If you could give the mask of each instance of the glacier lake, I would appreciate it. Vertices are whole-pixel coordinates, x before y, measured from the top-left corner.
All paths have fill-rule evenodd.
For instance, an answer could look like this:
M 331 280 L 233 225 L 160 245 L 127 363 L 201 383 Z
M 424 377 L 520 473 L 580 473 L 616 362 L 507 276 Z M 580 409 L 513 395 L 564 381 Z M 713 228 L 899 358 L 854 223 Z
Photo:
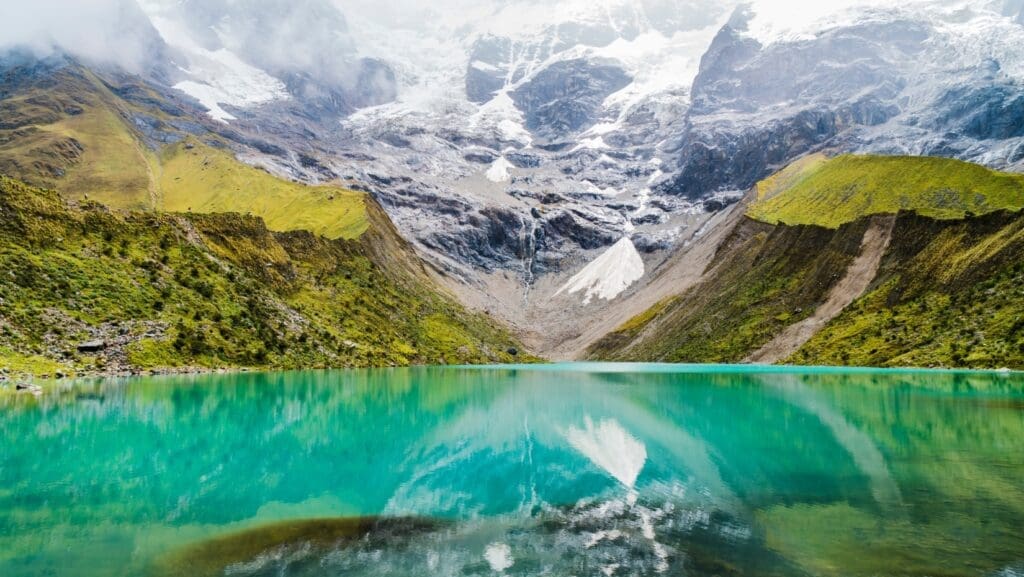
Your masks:
M 772 368 L 768 367 L 572 364 L 184 376 L 77 382 L 54 387 L 42 395 L 0 396 L 0 573 L 3 577 L 182 576 L 637 576 L 641 575 L 1012 576 L 1024 574 L 1024 375 L 1005 373 Z

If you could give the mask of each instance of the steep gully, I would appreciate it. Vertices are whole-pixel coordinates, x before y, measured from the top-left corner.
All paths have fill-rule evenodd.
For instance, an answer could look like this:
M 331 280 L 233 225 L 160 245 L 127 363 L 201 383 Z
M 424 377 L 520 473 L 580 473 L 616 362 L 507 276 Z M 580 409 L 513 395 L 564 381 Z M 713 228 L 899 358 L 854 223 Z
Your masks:
M 895 215 L 875 218 L 865 233 L 862 241 L 860 254 L 849 267 L 844 277 L 831 291 L 828 298 L 810 317 L 787 328 L 766 345 L 745 359 L 747 363 L 773 364 L 783 361 L 798 350 L 829 322 L 835 318 L 848 306 L 863 294 L 876 276 L 883 257 L 890 242 L 896 220 Z

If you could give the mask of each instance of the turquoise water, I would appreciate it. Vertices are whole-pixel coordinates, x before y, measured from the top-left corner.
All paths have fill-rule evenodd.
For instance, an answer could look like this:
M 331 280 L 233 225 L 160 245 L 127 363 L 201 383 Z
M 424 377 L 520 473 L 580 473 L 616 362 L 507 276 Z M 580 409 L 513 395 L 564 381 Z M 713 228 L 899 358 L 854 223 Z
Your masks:
M 0 576 L 345 575 L 889 575 L 1024 575 L 1024 377 L 1019 374 L 821 370 L 649 365 L 558 365 L 538 367 L 440 368 L 156 378 L 83 383 L 41 396 L 0 397 Z

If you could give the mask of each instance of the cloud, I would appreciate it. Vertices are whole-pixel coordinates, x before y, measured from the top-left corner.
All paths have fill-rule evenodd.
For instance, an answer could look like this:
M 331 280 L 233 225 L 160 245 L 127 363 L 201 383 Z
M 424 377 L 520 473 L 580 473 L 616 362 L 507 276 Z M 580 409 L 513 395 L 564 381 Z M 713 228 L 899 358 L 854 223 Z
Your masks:
M 68 51 L 84 59 L 117 64 L 128 70 L 138 72 L 147 66 L 155 52 L 163 49 L 159 37 L 134 0 L 32 0 L 24 2 L 10 1 L 0 2 L 0 48 L 7 49 L 17 48 L 30 50 L 40 56 L 46 56 L 58 50 Z
M 466 47 L 475 34 L 490 33 L 517 38 L 533 37 L 553 24 L 576 24 L 653 27 L 667 36 L 718 26 L 739 3 L 751 4 L 756 15 L 750 26 L 750 34 L 768 40 L 796 36 L 821 29 L 822 20 L 852 7 L 889 5 L 889 0 L 602 0 L 563 0 L 554 3 L 543 0 L 272 0 L 0 0 L 0 48 L 22 46 L 44 54 L 58 47 L 90 60 L 113 62 L 133 71 L 142 71 L 163 48 L 163 39 L 179 50 L 185 41 L 208 51 L 228 49 L 250 64 L 280 77 L 304 73 L 329 85 L 353 85 L 365 72 L 360 56 L 384 59 L 403 78 L 418 80 L 462 74 Z M 907 0 L 939 5 L 953 0 Z M 186 67 L 190 63 L 184 58 L 174 63 Z M 166 37 L 168 31 L 181 31 L 174 38 Z M 992 0 L 957 0 L 982 4 Z
M 799 37 L 813 32 L 828 21 L 838 15 L 855 8 L 860 8 L 892 5 L 890 0 L 756 0 L 750 3 L 755 16 L 750 25 L 750 33 L 764 42 L 782 38 Z

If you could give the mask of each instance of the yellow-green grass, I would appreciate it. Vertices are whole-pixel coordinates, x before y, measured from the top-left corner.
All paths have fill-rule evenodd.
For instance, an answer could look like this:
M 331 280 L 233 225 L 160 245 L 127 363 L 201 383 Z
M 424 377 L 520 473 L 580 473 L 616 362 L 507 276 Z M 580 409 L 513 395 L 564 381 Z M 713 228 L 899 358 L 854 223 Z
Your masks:
M 956 219 L 1003 210 L 1017 211 L 1024 207 L 1024 175 L 997 172 L 978 165 L 950 159 L 930 157 L 873 156 L 843 155 L 827 161 L 820 156 L 808 157 L 758 185 L 758 198 L 748 210 L 747 216 L 770 224 L 817 225 L 833 229 L 866 216 L 910 211 L 937 219 Z
M 236 212 L 261 217 L 274 232 L 305 230 L 333 239 L 359 237 L 369 226 L 362 193 L 333 186 L 312 187 L 274 177 L 265 171 L 240 162 L 231 151 L 194 139 L 158 151 L 150 148 L 132 123 L 132 117 L 140 114 L 167 121 L 160 109 L 138 106 L 119 97 L 90 71 L 67 69 L 56 73 L 53 87 L 21 86 L 12 95 L 0 100 L 0 173 L 60 192 L 64 198 L 79 201 L 87 198 L 115 209 L 210 213 Z
M 232 153 L 190 140 L 168 148 L 164 153 L 160 183 L 161 196 L 158 208 L 172 212 L 188 212 L 208 214 L 232 212 L 257 216 L 263 219 L 271 230 L 281 232 L 304 230 L 333 239 L 351 239 L 359 237 L 369 226 L 363 193 L 332 186 L 309 186 L 280 179 L 263 170 L 240 163 Z
M 259 218 L 233 214 L 166 214 L 155 212 L 112 211 L 96 203 L 69 205 L 54 191 L 38 189 L 0 176 L 0 304 L 0 366 L 15 375 L 78 374 L 109 369 L 110 351 L 91 358 L 77 353 L 76 346 L 101 334 L 124 336 L 130 342 L 122 347 L 129 366 L 138 369 L 185 367 L 244 367 L 277 369 L 388 366 L 432 363 L 474 364 L 520 360 L 510 349 L 522 347 L 486 316 L 465 310 L 425 277 L 408 272 L 406 262 L 413 258 L 388 226 L 376 225 L 358 240 L 329 239 L 306 232 L 271 232 Z M 389 253 L 379 252 L 382 246 L 397 247 Z M 374 216 L 381 210 L 370 203 Z
M 141 210 L 150 206 L 155 184 L 152 174 L 155 155 L 142 146 L 114 112 L 103 106 L 44 128 L 44 131 L 75 138 L 83 145 L 83 152 L 79 161 L 68 169 L 66 176 L 58 181 L 57 188 L 66 198 L 88 198 L 119 209 Z
M 6 368 L 9 373 L 18 374 L 43 375 L 52 375 L 60 371 L 67 371 L 67 366 L 55 360 L 40 355 L 20 353 L 4 347 L 0 347 L 0 367 Z
M 758 201 L 770 199 L 785 191 L 790 189 L 802 181 L 813 175 L 816 171 L 827 163 L 828 159 L 824 154 L 818 153 L 802 157 L 771 176 L 758 183 L 756 188 Z
M 116 97 L 97 79 L 89 73 L 61 74 L 59 87 L 51 90 L 31 89 L 3 100 L 3 113 L 11 115 L 10 130 L 0 131 L 0 166 L 4 172 L 59 191 L 67 198 L 80 199 L 86 196 L 112 207 L 127 209 L 142 209 L 151 206 L 156 183 L 153 175 L 157 157 L 141 144 L 124 119 L 127 113 L 118 106 Z

